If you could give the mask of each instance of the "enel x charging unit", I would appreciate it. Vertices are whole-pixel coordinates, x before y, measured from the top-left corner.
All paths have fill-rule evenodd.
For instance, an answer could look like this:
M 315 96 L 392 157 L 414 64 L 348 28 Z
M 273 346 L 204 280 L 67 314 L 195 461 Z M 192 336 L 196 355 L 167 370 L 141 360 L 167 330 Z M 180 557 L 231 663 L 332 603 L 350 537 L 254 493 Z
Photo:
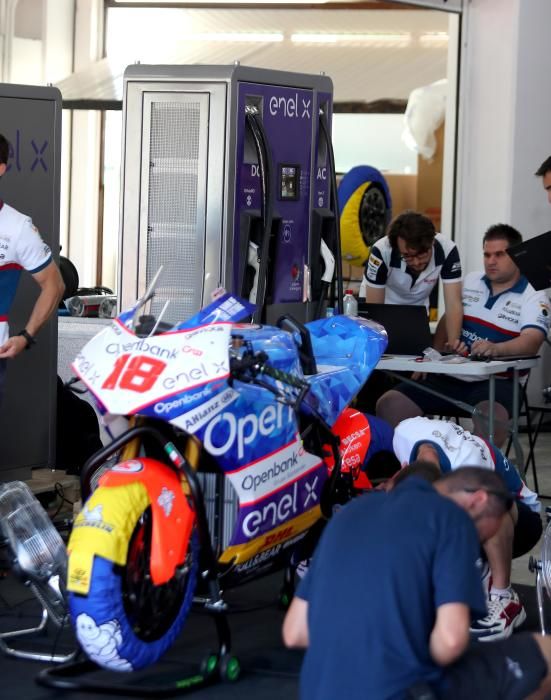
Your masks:
M 162 264 L 163 272 L 157 289 L 158 311 L 167 299 L 171 301 L 163 320 L 178 322 L 209 302 L 211 293 L 220 286 L 258 304 L 255 320 L 273 322 L 286 312 L 301 321 L 311 320 L 317 312 L 332 248 L 337 245 L 330 140 L 333 86 L 329 77 L 236 66 L 185 65 L 181 66 L 132 65 L 125 70 L 123 102 L 123 141 L 119 284 L 120 306 L 127 309 L 143 292 Z

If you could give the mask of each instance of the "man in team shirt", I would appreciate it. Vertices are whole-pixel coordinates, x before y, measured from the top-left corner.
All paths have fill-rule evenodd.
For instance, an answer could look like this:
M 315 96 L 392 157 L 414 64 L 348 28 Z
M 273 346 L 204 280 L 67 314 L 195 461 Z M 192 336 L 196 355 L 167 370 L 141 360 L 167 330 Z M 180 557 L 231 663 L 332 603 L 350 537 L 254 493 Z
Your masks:
M 64 285 L 58 268 L 52 257 L 50 249 L 44 242 L 30 218 L 18 212 L 0 199 L 0 403 L 2 399 L 7 361 L 14 358 L 25 349 L 31 348 L 35 343 L 36 334 L 48 319 L 56 310 L 64 290 Z M 40 287 L 40 293 L 24 328 L 10 335 L 8 325 L 8 314 L 15 296 L 20 275 L 22 270 L 29 272 Z M 7 139 L 0 134 L 0 178 L 6 173 L 9 156 L 9 145 Z
M 467 275 L 463 285 L 463 319 L 460 345 L 453 348 L 438 339 L 439 331 L 434 345 L 439 349 L 450 349 L 483 357 L 530 355 L 537 354 L 550 328 L 551 312 L 548 296 L 544 291 L 535 291 L 507 253 L 507 249 L 522 242 L 522 235 L 508 224 L 498 224 L 489 228 L 483 238 L 484 272 L 474 272 Z M 422 415 L 457 415 L 454 399 L 476 407 L 488 399 L 488 380 L 481 380 L 477 377 L 463 375 L 456 377 L 432 374 L 421 381 L 418 387 L 404 382 L 382 395 L 377 402 L 376 414 L 394 426 L 407 418 Z M 495 388 L 497 417 L 506 419 L 512 415 L 513 387 L 511 376 L 496 377 Z M 430 394 L 424 388 L 436 391 L 453 400 L 451 401 Z
M 457 248 L 452 241 L 436 231 L 431 220 L 418 212 L 408 211 L 399 215 L 391 222 L 386 236 L 378 240 L 371 249 L 360 291 L 360 297 L 365 296 L 367 302 L 426 306 L 428 311 L 430 294 L 440 278 L 443 283 L 446 318 L 446 340 L 452 350 L 459 346 L 462 316 L 461 293 L 461 264 Z
M 501 475 L 515 500 L 513 507 L 496 534 L 483 545 L 488 564 L 484 575 L 487 597 L 488 615 L 472 624 L 471 631 L 474 637 L 481 641 L 507 638 L 527 617 L 517 594 L 511 586 L 511 559 L 521 556 L 533 548 L 541 536 L 542 526 L 538 496 L 527 487 L 517 471 L 496 446 L 472 434 L 453 422 L 417 417 L 403 421 L 395 429 L 393 444 L 394 452 L 402 465 L 418 460 L 434 463 L 446 474 L 463 466 L 475 466 L 493 470 Z

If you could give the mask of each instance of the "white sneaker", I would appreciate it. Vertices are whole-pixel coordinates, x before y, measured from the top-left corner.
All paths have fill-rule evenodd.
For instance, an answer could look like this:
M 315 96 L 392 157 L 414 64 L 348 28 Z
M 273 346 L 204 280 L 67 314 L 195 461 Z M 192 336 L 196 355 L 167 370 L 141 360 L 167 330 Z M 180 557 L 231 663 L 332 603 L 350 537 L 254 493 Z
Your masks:
M 310 564 L 310 558 L 300 561 L 297 566 L 295 573 L 299 579 L 303 579 L 307 572 L 309 568 Z
M 524 623 L 526 616 L 526 612 L 516 592 L 510 588 L 510 593 L 503 595 L 490 593 L 488 600 L 488 614 L 484 617 L 472 623 L 470 628 L 471 634 L 476 641 L 493 641 L 510 637 L 515 629 Z

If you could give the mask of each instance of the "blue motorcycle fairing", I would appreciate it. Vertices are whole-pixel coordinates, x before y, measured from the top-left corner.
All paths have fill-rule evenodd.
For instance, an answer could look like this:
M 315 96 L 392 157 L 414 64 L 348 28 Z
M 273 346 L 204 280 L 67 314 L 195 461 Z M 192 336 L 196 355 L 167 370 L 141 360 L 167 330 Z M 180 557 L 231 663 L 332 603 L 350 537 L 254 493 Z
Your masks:
M 380 326 L 360 317 L 350 317 L 339 315 L 305 324 L 311 337 L 313 352 L 319 373 L 306 377 L 311 389 L 304 399 L 305 410 L 311 409 L 313 413 L 321 416 L 331 427 L 340 414 L 351 402 L 365 383 L 387 347 L 388 340 L 386 334 L 380 331 Z

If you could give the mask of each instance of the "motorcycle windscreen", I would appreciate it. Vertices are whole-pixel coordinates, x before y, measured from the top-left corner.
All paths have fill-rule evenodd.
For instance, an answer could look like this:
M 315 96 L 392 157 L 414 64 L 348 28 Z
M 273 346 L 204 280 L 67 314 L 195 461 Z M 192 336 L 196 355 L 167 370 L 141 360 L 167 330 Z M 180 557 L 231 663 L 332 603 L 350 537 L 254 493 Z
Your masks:
M 383 327 L 376 323 L 359 317 L 334 316 L 329 318 L 319 320 L 306 324 L 310 334 L 318 374 L 306 377 L 311 389 L 305 397 L 304 409 L 322 417 L 332 427 L 341 413 L 353 400 L 365 383 L 386 349 L 388 340 Z

